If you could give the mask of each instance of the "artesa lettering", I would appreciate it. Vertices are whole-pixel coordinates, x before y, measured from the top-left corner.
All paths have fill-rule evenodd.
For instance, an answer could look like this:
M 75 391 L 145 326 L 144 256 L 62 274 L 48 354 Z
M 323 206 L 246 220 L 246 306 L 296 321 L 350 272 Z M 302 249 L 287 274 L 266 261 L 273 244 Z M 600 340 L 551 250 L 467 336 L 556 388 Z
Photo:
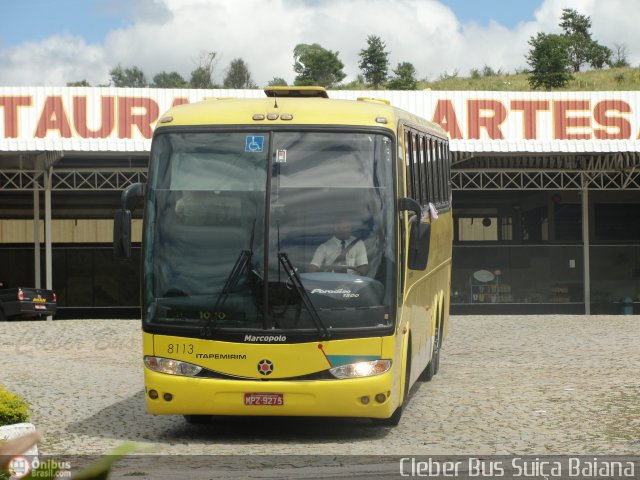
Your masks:
M 629 140 L 634 139 L 631 122 L 633 109 L 627 101 L 610 99 L 595 101 L 587 98 L 571 100 L 558 99 L 540 100 L 514 99 L 507 101 L 495 99 L 480 99 L 468 98 L 463 108 L 451 100 L 443 99 L 438 100 L 431 118 L 448 132 L 452 140 L 560 140 Z M 635 138 L 640 138 L 638 131 Z
M 263 342 L 267 343 L 274 342 L 285 342 L 287 338 L 285 335 L 266 335 L 258 336 L 246 334 L 244 338 L 244 342 Z

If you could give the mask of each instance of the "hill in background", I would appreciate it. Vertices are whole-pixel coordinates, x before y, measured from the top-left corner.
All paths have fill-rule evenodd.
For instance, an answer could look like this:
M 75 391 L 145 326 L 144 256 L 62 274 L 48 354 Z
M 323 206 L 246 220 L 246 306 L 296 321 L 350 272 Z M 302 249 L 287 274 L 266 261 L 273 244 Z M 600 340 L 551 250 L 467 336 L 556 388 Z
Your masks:
M 503 75 L 491 72 L 477 73 L 469 77 L 443 74 L 437 81 L 421 81 L 418 89 L 425 89 L 455 91 L 461 90 L 480 91 L 533 91 L 528 82 L 528 77 L 526 73 L 510 74 Z M 574 77 L 565 88 L 552 90 L 555 91 L 629 91 L 640 90 L 640 68 L 629 68 L 616 68 L 573 73 Z

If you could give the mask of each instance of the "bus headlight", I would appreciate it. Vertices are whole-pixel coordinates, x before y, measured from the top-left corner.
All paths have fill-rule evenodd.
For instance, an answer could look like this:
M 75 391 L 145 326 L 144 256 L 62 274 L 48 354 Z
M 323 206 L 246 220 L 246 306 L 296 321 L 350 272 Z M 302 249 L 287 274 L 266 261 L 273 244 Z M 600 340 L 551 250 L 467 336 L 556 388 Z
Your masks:
M 202 369 L 202 367 L 182 361 L 154 356 L 144 356 L 144 362 L 147 368 L 157 372 L 174 375 L 191 376 L 197 375 Z
M 382 374 L 388 371 L 391 367 L 392 361 L 387 359 L 381 359 L 379 360 L 358 362 L 356 363 L 338 366 L 330 369 L 329 372 L 337 378 L 341 379 L 352 378 L 368 377 Z

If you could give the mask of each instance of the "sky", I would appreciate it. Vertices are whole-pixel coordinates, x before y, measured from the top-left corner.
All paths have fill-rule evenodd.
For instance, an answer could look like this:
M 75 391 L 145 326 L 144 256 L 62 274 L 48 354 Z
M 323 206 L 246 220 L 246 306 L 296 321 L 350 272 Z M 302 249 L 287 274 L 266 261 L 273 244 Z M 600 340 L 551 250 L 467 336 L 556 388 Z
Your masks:
M 472 68 L 488 67 L 506 72 L 525 69 L 529 39 L 538 32 L 559 33 L 559 20 L 563 8 L 572 8 L 591 17 L 593 38 L 611 48 L 624 43 L 631 65 L 640 64 L 640 31 L 635 24 L 640 15 L 640 2 L 635 0 L 434 0 L 22 0 L 0 0 L 0 86 L 64 86 L 67 82 L 86 80 L 92 85 L 108 85 L 110 69 L 119 64 L 124 67 L 139 66 L 149 79 L 161 71 L 176 71 L 186 78 L 207 52 L 217 52 L 213 81 L 221 84 L 230 61 L 241 57 L 248 65 L 254 81 L 264 87 L 273 77 L 281 77 L 290 83 L 294 81 L 293 50 L 298 43 L 316 43 L 338 54 L 349 82 L 359 74 L 359 51 L 367 46 L 366 40 L 369 35 L 379 35 L 388 49 L 391 70 L 402 62 L 412 62 L 420 79 L 434 80 L 445 73 L 467 76 Z

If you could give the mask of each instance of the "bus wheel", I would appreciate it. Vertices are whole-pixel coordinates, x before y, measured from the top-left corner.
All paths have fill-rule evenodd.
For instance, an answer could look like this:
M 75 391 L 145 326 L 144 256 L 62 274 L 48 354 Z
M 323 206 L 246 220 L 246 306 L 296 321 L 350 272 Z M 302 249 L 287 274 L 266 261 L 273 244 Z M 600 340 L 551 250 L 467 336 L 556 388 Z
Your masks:
M 440 347 L 440 329 L 438 325 L 435 332 L 434 347 L 432 357 L 428 364 L 420 376 L 418 380 L 425 382 L 431 381 L 437 373 L 439 369 Z
M 374 425 L 381 426 L 387 426 L 394 427 L 398 425 L 403 413 L 403 408 L 407 402 L 409 391 L 409 386 L 411 366 L 411 338 L 409 338 L 409 343 L 407 355 L 406 368 L 404 386 L 404 393 L 402 403 L 398 406 L 390 417 L 386 418 L 373 418 L 371 419 Z
M 436 339 L 436 348 L 434 352 L 434 356 L 432 360 L 433 366 L 433 374 L 435 375 L 438 373 L 439 369 L 441 350 L 442 343 L 441 336 L 442 338 L 441 328 L 438 328 L 436 334 L 437 332 Z
M 209 415 L 184 415 L 184 417 L 187 423 L 193 425 L 201 425 L 206 423 L 210 420 L 211 416 Z
M 3 311 L 4 310 L 0 309 L 0 321 L 5 320 L 5 316 Z

